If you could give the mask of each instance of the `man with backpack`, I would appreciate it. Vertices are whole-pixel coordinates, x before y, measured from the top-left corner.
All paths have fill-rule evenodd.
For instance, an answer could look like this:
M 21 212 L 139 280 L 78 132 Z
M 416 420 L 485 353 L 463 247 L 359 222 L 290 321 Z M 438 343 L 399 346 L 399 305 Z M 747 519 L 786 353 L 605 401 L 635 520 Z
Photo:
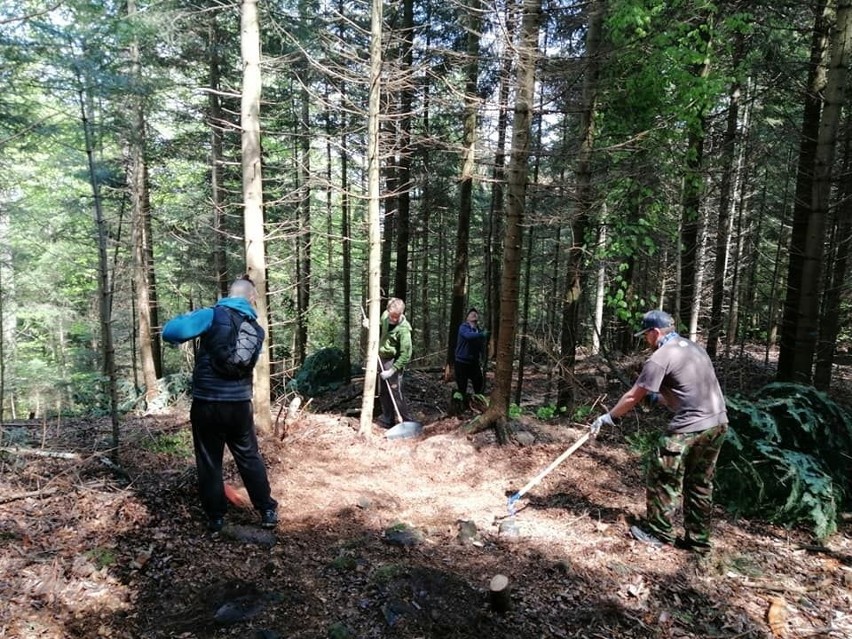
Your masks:
M 257 314 L 253 306 L 257 296 L 256 288 L 248 276 L 242 276 L 231 285 L 228 297 L 219 300 L 215 306 L 201 309 L 173 318 L 163 327 L 163 339 L 173 345 L 200 337 L 193 374 L 193 399 L 190 414 L 201 504 L 207 518 L 207 529 L 215 535 L 222 531 L 227 504 L 222 473 L 222 465 L 225 445 L 230 450 L 253 505 L 261 516 L 261 526 L 272 529 L 278 524 L 277 503 L 272 497 L 265 464 L 259 453 L 253 418 L 252 398 L 253 392 L 252 372 L 260 353 L 265 335 L 257 321 Z

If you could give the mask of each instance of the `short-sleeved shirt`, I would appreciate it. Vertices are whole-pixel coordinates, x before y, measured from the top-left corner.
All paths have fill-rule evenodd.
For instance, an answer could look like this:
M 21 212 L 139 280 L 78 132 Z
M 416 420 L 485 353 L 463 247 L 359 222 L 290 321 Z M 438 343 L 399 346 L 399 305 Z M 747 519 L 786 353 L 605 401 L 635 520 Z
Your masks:
M 680 336 L 676 336 L 657 349 L 643 367 L 636 384 L 650 392 L 661 393 L 667 407 L 675 413 L 668 426 L 668 432 L 686 433 L 702 431 L 728 422 L 725 401 L 711 361 L 705 350 L 693 342 Z

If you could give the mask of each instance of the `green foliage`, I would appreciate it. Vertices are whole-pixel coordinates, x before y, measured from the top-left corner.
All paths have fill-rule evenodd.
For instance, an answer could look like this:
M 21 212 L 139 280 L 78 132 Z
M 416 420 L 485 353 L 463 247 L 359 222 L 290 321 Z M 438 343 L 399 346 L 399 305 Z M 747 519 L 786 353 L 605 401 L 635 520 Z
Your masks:
M 582 423 L 586 421 L 592 413 L 593 407 L 589 405 L 582 405 L 575 408 L 572 416 L 572 420 L 579 423 Z
M 717 472 L 717 500 L 735 512 L 762 516 L 784 525 L 804 524 L 809 526 L 817 537 L 822 538 L 835 532 L 837 512 L 840 506 L 848 503 L 852 490 L 852 418 L 827 396 L 813 388 L 785 383 L 774 383 L 762 388 L 754 399 L 728 397 L 728 413 L 731 425 L 728 438 L 721 452 Z
M 160 433 L 149 439 L 142 442 L 141 447 L 151 452 L 176 456 L 182 458 L 191 458 L 193 455 L 193 444 L 191 431 L 187 429 L 183 429 L 172 433 Z
M 640 456 L 643 471 L 647 471 L 650 461 L 650 456 L 654 454 L 659 445 L 661 434 L 658 429 L 644 429 L 627 436 L 626 440 L 631 450 Z
M 114 549 L 105 547 L 96 547 L 86 552 L 87 557 L 89 558 L 96 567 L 99 570 L 105 567 L 109 567 L 115 564 L 117 560 L 116 554 Z
M 536 417 L 541 420 L 546 421 L 551 419 L 558 415 L 563 415 L 567 412 L 567 408 L 563 406 L 559 407 L 551 404 L 552 405 L 542 406 L 536 410 Z
M 304 364 L 288 385 L 288 390 L 292 390 L 307 396 L 314 396 L 326 391 L 338 388 L 343 382 L 346 373 L 342 350 L 335 348 L 324 348 L 307 357 Z
M 509 407 L 508 415 L 509 419 L 518 419 L 524 412 L 522 408 L 515 403 L 511 403 Z

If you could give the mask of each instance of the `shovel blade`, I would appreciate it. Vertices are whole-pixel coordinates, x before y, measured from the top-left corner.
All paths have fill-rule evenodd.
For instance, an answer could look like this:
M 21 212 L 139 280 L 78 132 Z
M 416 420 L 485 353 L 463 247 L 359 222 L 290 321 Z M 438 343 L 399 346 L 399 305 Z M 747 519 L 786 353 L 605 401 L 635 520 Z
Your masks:
M 387 440 L 396 439 L 407 439 L 414 438 L 422 434 L 423 430 L 423 426 L 419 422 L 411 421 L 404 421 L 385 431 L 385 436 Z

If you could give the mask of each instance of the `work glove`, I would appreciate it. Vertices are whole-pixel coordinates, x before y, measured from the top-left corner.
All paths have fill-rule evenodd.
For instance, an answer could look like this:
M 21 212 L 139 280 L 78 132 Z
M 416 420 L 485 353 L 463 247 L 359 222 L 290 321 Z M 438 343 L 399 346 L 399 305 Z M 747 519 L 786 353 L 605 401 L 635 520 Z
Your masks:
M 660 401 L 660 394 L 655 392 L 649 392 L 646 396 L 650 404 L 655 405 Z
M 366 318 L 363 318 L 361 324 L 362 324 L 362 328 L 367 329 L 369 329 L 370 325 L 368 318 L 364 317 Z
M 590 434 L 593 438 L 597 436 L 600 430 L 603 425 L 614 426 L 614 422 L 613 419 L 609 413 L 600 416 L 593 421 L 589 428 Z
M 391 378 L 397 371 L 394 367 L 391 367 L 384 370 L 380 373 L 380 376 L 382 380 L 387 380 Z

